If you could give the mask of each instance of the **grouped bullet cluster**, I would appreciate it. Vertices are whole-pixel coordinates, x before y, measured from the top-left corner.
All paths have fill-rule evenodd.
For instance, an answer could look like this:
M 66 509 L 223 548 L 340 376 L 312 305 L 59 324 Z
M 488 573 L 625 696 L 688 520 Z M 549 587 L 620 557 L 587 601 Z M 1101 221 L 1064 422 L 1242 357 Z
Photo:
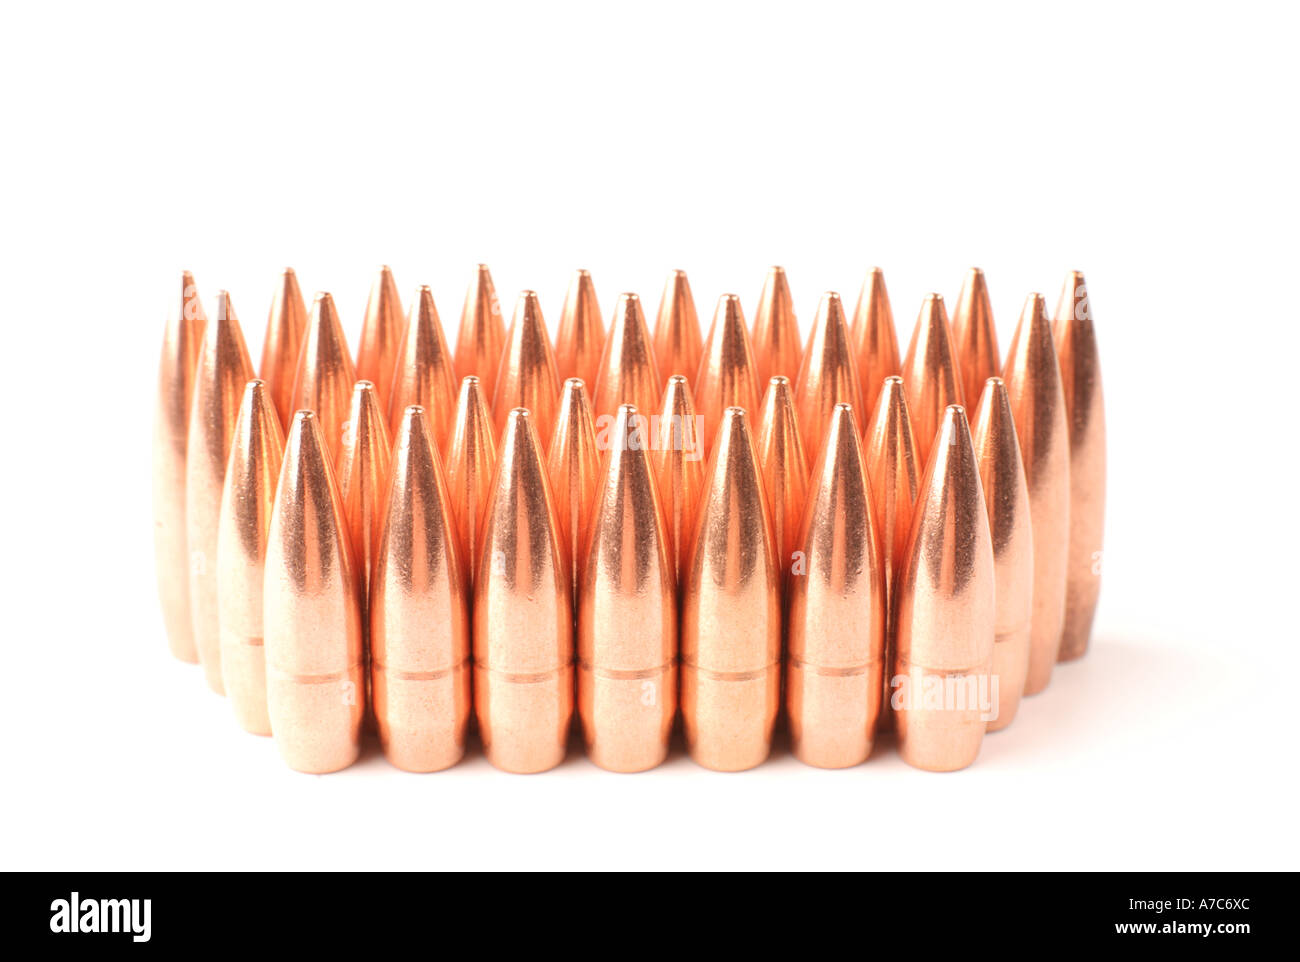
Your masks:
M 472 715 L 489 761 L 510 772 L 543 772 L 563 760 L 575 710 L 589 757 L 607 770 L 642 771 L 663 762 L 679 715 L 690 755 L 704 767 L 734 772 L 761 764 L 783 713 L 795 756 L 816 767 L 849 767 L 867 759 L 878 731 L 896 729 L 901 756 L 916 767 L 951 771 L 973 762 L 986 732 L 1011 723 L 1021 697 L 1047 687 L 1054 663 L 1086 652 L 1099 586 L 1105 475 L 1103 400 L 1091 311 L 1082 274 L 1069 274 L 1051 322 L 1042 295 L 1029 295 L 1006 358 L 1001 358 L 983 273 L 968 272 L 950 322 L 941 296 L 927 295 L 902 362 L 883 274 L 870 271 L 850 322 L 836 293 L 825 294 L 803 345 L 783 270 L 769 271 L 750 331 L 736 295 L 723 295 L 704 339 L 685 273 L 670 275 L 651 331 L 636 294 L 621 295 L 606 330 L 590 275 L 577 272 L 563 306 L 554 349 L 535 293 L 523 292 L 507 330 L 487 267 L 479 266 L 464 303 L 453 354 L 428 287 L 418 288 L 406 314 L 387 267 L 373 284 L 354 361 L 331 295 L 319 293 L 308 312 L 292 269 L 284 272 L 270 310 L 259 373 L 255 372 L 228 294 L 220 292 L 210 321 L 188 272 L 164 336 L 155 435 L 155 531 L 162 610 L 173 655 L 201 665 L 209 687 L 226 694 L 243 729 L 272 736 L 290 767 L 320 774 L 351 765 L 371 724 L 392 764 L 414 772 L 444 769 L 462 758 Z

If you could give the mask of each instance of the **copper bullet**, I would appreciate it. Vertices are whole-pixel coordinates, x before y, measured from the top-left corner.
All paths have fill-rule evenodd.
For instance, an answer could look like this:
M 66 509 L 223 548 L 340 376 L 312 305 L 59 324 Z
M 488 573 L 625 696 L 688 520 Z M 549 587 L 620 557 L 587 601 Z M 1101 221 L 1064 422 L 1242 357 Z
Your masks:
M 236 424 L 223 494 L 217 548 L 217 589 L 220 631 L 221 667 L 224 686 L 239 725 L 253 734 L 271 735 L 267 704 L 266 673 L 263 640 L 263 599 L 264 565 L 271 516 L 285 445 L 279 421 L 264 381 L 256 380 L 247 383 Z
M 473 621 L 474 703 L 485 752 L 491 764 L 507 771 L 529 773 L 550 769 L 563 760 L 573 707 L 573 649 L 571 596 L 557 522 L 533 421 L 538 417 L 525 408 L 509 410 L 493 488 L 485 519 L 483 550 L 475 583 Z M 541 323 L 516 318 L 516 328 Z
M 755 373 L 756 367 L 739 297 L 733 294 L 725 294 L 720 297 L 704 349 L 695 386 L 697 410 L 702 417 L 701 441 L 706 451 L 712 451 L 714 435 L 727 407 L 738 406 L 754 416 L 760 401 Z
M 451 357 L 446 344 L 440 319 L 429 286 L 420 286 L 409 309 L 406 327 L 392 380 L 392 388 L 388 404 L 388 419 L 390 430 L 393 434 L 399 429 L 407 406 L 421 406 L 425 412 L 426 426 L 440 452 L 444 449 L 454 412 L 456 398 Z
M 808 460 L 803 446 L 793 403 L 790 381 L 785 375 L 770 378 L 759 420 L 758 457 L 771 519 L 774 543 L 781 584 L 785 583 L 797 550 L 801 548 L 801 530 L 808 489 Z
M 769 753 L 779 699 L 781 627 L 778 573 L 773 542 L 759 468 L 744 409 L 730 406 L 723 413 L 696 522 L 690 579 L 684 592 L 681 646 L 681 704 L 688 750 L 697 763 L 714 770 L 739 771 L 759 765 Z
M 869 270 L 861 289 L 854 313 L 851 334 L 863 397 L 863 411 L 875 411 L 885 377 L 900 375 L 902 370 L 892 310 L 882 270 L 876 266 Z
M 527 408 L 533 416 L 530 422 L 544 450 L 548 450 L 554 424 L 559 388 L 553 352 L 537 296 L 534 291 L 525 291 L 520 294 L 500 364 L 492 406 L 499 443 L 501 442 L 513 408 Z
M 626 292 L 620 296 L 612 318 L 610 330 L 605 342 L 594 390 L 593 410 L 598 426 L 602 423 L 611 426 L 621 404 L 630 404 L 643 411 L 656 412 L 659 408 L 659 376 L 652 344 L 638 295 Z
M 470 704 L 468 594 L 438 453 L 431 440 L 421 407 L 407 407 L 395 445 L 383 536 L 375 570 L 371 611 L 372 675 L 374 707 L 384 754 L 396 767 L 426 773 L 447 768 L 463 757 Z
M 951 342 L 949 323 L 942 296 L 933 293 L 926 296 L 919 314 L 902 370 L 914 435 L 921 464 L 927 464 L 932 446 L 949 405 L 962 405 L 961 377 Z
M 547 468 L 556 515 L 558 533 L 568 568 L 576 618 L 576 605 L 581 572 L 586 556 L 586 536 L 599 482 L 602 458 L 598 447 L 591 414 L 582 379 L 569 378 L 564 384 L 559 411 L 547 458 Z
M 555 346 L 555 358 L 558 379 L 579 378 L 591 386 L 597 383 L 606 336 L 596 292 L 589 271 L 578 270 L 570 283 L 563 306 Z
M 293 392 L 299 357 L 307 325 L 307 309 L 293 268 L 287 268 L 283 271 L 269 311 L 260 367 L 260 379 L 265 382 L 268 398 L 272 402 L 280 423 L 282 437 L 293 415 Z
M 654 768 L 665 759 L 676 706 L 677 621 L 676 587 L 654 478 L 646 451 L 650 444 L 648 419 L 630 405 L 620 405 L 594 519 L 579 592 L 577 699 L 587 752 L 593 763 L 612 771 L 633 772 Z
M 462 380 L 446 462 L 446 478 L 448 495 L 457 529 L 466 585 L 471 587 L 477 570 L 484 511 L 489 498 L 496 459 L 495 433 L 482 389 L 481 379 L 468 375 Z
M 988 516 L 995 566 L 995 620 L 993 670 L 998 679 L 999 704 L 997 717 L 987 723 L 989 732 L 1007 727 L 1015 717 L 1028 674 L 1033 604 L 1033 535 L 1030 517 L 1030 502 L 1015 426 L 1004 381 L 998 376 L 987 379 L 976 414 L 973 439 Z
M 898 600 L 898 648 L 894 669 L 896 682 L 905 682 L 894 695 L 901 756 L 912 766 L 933 771 L 953 771 L 969 765 L 978 756 L 991 706 L 995 610 L 995 580 L 993 552 L 977 464 L 963 407 L 952 405 L 946 409 L 920 488 Z
M 970 268 L 966 274 L 951 319 L 952 346 L 962 380 L 962 396 L 968 404 L 975 405 L 981 396 L 988 378 L 999 375 L 1001 370 L 1000 356 L 991 306 L 984 274 L 979 268 Z
M 253 371 L 238 320 L 225 290 L 218 293 L 216 318 L 207 324 L 203 346 L 196 368 L 187 445 L 186 480 L 186 525 L 189 556 L 189 591 L 193 623 L 193 638 L 208 686 L 217 693 L 224 693 L 221 671 L 219 617 L 217 598 L 217 542 L 224 482 L 239 408 L 246 383 L 253 378 Z
M 757 381 L 761 385 L 768 384 L 773 376 L 783 376 L 793 380 L 799 374 L 802 348 L 797 322 L 787 278 L 783 267 L 773 266 L 767 273 L 754 318 L 752 340 L 755 356 Z
M 363 320 L 356 360 L 356 377 L 372 382 L 379 411 L 386 413 L 399 352 L 406 323 L 397 286 L 390 268 L 386 265 L 381 267 L 371 287 Z
M 811 458 L 815 459 L 820 453 L 823 435 L 829 424 L 831 413 L 836 404 L 848 403 L 856 410 L 861 409 L 861 396 L 855 360 L 839 293 L 827 292 L 823 296 L 813 323 L 795 387 L 795 403 L 799 417 L 801 437 Z
M 1106 462 L 1105 441 L 1105 418 L 1100 363 L 1086 283 L 1081 272 L 1073 271 L 1067 277 L 1055 312 L 1054 337 L 1060 366 L 1070 439 L 1070 523 L 1064 627 L 1058 660 L 1080 658 L 1087 650 L 1099 593 L 1103 542 Z
M 803 520 L 800 561 L 789 581 L 787 702 L 794 755 L 807 764 L 825 768 L 853 767 L 870 755 L 884 689 L 884 575 L 866 468 L 853 409 L 847 403 L 834 406 L 822 450 L 813 472 L 812 489 Z
M 153 480 L 154 536 L 158 588 L 170 650 L 177 659 L 198 663 L 190 602 L 189 565 L 186 518 L 186 467 L 189 427 L 197 363 L 203 343 L 206 320 L 193 276 L 187 271 L 182 275 L 178 300 L 165 326 L 160 356 L 154 421 Z
M 653 336 L 657 368 L 664 377 L 680 374 L 693 379 L 697 375 L 703 351 L 700 324 L 686 272 L 674 269 L 666 281 L 657 313 Z
M 478 376 L 483 396 L 490 401 L 494 396 L 498 370 L 506 338 L 506 330 L 501 308 L 487 265 L 479 264 L 467 293 L 461 314 L 454 359 L 456 377 L 459 381 L 468 376 Z
M 680 590 L 688 573 L 693 545 L 694 522 L 703 476 L 705 452 L 698 435 L 698 421 L 687 378 L 682 375 L 672 375 L 667 380 L 653 458 L 668 544 L 674 560 L 676 582 Z
M 358 756 L 364 700 L 363 655 L 357 577 L 353 566 L 342 505 L 317 413 L 297 411 L 290 430 L 270 524 L 263 596 L 268 708 L 274 742 L 288 766 L 307 773 L 326 773 L 349 766 Z
M 348 419 L 351 395 L 356 378 L 355 370 L 339 317 L 330 293 L 317 293 L 311 310 L 296 373 L 293 392 L 293 410 L 313 410 L 318 416 L 317 423 L 333 465 L 337 465 L 342 449 L 344 425 Z
M 1042 294 L 1031 294 L 1027 299 L 1008 353 L 1003 377 L 1015 423 L 1029 493 L 1033 543 L 1034 573 L 1030 665 L 1024 694 L 1035 694 L 1047 687 L 1059 651 L 1063 628 L 1070 525 L 1069 428 L 1060 372 Z
M 884 694 L 878 726 L 878 731 L 893 731 L 895 721 L 890 703 L 892 667 L 897 645 L 897 596 L 919 484 L 919 476 L 922 470 L 912 432 L 902 377 L 891 376 L 884 379 L 865 441 L 865 456 L 881 550 L 885 605 L 885 663 Z

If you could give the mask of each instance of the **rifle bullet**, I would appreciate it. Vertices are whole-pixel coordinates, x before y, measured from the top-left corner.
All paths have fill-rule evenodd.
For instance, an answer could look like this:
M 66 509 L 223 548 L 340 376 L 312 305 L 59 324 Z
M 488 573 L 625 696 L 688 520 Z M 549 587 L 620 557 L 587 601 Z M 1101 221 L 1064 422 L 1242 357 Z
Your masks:
M 374 384 L 375 399 L 381 412 L 387 412 L 398 355 L 406 324 L 399 292 L 390 268 L 386 265 L 381 267 L 371 287 L 362 324 L 360 340 L 356 360 L 356 377 Z
M 657 368 L 665 377 L 678 374 L 691 378 L 697 377 L 703 350 L 700 325 L 689 282 L 684 271 L 674 270 L 666 281 L 657 313 L 653 336 Z
M 555 346 L 557 376 L 561 381 L 577 377 L 590 385 L 597 385 L 606 336 L 598 300 L 590 273 L 585 270 L 577 270 L 570 284 L 563 305 Z
M 592 409 L 599 425 L 612 426 L 618 407 L 629 403 L 642 411 L 654 412 L 659 410 L 659 379 L 654 352 L 639 298 L 636 294 L 626 293 L 620 296 L 611 321 L 610 331 L 605 341 L 594 389 Z
M 928 464 L 930 452 L 949 405 L 962 405 L 961 377 L 952 347 L 949 323 L 942 296 L 933 293 L 926 296 L 919 314 L 902 370 L 908 405 L 920 464 Z
M 656 477 L 669 548 L 674 560 L 675 581 L 680 591 L 689 572 L 696 509 L 703 480 L 704 452 L 697 431 L 698 421 L 687 377 L 674 374 L 667 380 L 654 455 Z
M 808 491 L 808 462 L 802 442 L 793 403 L 790 381 L 786 376 L 775 376 L 770 379 L 760 415 L 757 454 L 770 514 L 780 582 L 783 586 L 787 583 L 795 551 L 801 547 L 801 529 Z
M 482 389 L 482 380 L 475 376 L 467 376 L 462 380 L 446 463 L 446 478 L 448 495 L 457 529 L 467 589 L 471 587 L 477 570 L 484 511 L 489 497 L 496 460 L 496 450 L 493 427 Z
M 331 459 L 331 465 L 336 465 L 341 454 L 343 428 L 348 416 L 353 385 L 357 379 L 353 363 L 339 317 L 332 296 L 328 293 L 317 293 L 312 307 L 298 363 L 293 392 L 293 411 L 310 410 L 317 414 L 317 425 Z
M 698 412 L 702 417 L 700 439 L 705 451 L 712 451 L 714 435 L 728 407 L 740 407 L 754 417 L 760 401 L 755 373 L 755 363 L 739 297 L 733 294 L 725 294 L 720 297 L 704 349 L 695 383 L 695 398 Z
M 582 568 L 586 558 L 586 538 L 599 482 L 602 458 L 598 448 L 590 408 L 587 402 L 583 380 L 571 377 L 564 384 L 559 411 L 547 459 L 547 469 L 557 521 L 557 532 L 564 551 L 571 588 L 575 620 L 577 616 L 577 600 Z
M 492 407 L 498 439 L 498 448 L 502 447 L 505 428 L 514 408 L 523 408 L 532 412 L 531 425 L 544 451 L 548 451 L 560 389 L 551 345 L 536 292 L 524 291 L 519 296 L 500 365 Z
M 455 378 L 460 381 L 469 376 L 478 376 L 483 396 L 490 402 L 494 395 L 498 371 L 506 338 L 506 330 L 501 308 L 488 267 L 479 263 L 466 295 L 461 315 L 454 358 Z
M 978 268 L 970 268 L 966 274 L 951 319 L 952 347 L 962 382 L 962 397 L 973 411 L 984 390 L 987 379 L 1000 375 L 1001 367 L 996 331 L 987 286 L 983 272 Z
M 869 270 L 861 289 L 854 313 L 851 334 L 863 397 L 863 411 L 874 411 L 885 378 L 901 374 L 902 370 L 892 310 L 882 271 L 878 266 Z
M 388 403 L 388 421 L 391 435 L 400 428 L 407 406 L 418 406 L 424 409 L 426 428 L 440 452 L 444 449 L 453 416 L 456 398 L 451 360 L 432 293 L 428 286 L 420 286 L 409 309 L 406 327 L 393 376 L 391 392 Z
M 266 383 L 265 391 L 275 410 L 280 424 L 282 438 L 293 415 L 293 390 L 303 338 L 307 327 L 307 309 L 293 268 L 287 268 L 283 271 L 269 311 L 261 358 L 260 379 Z
M 827 428 L 835 405 L 842 403 L 850 404 L 855 411 L 861 409 L 861 396 L 854 353 L 851 346 L 840 296 L 834 292 L 827 292 L 822 298 L 811 330 L 795 387 L 795 405 L 799 415 L 800 433 L 806 449 L 814 460 L 820 453 L 823 435 Z
M 769 268 L 761 293 L 753 324 L 752 341 L 755 357 L 757 382 L 761 385 L 768 384 L 773 376 L 783 376 L 793 380 L 799 374 L 802 348 L 797 322 L 787 278 L 783 267 L 776 266 Z

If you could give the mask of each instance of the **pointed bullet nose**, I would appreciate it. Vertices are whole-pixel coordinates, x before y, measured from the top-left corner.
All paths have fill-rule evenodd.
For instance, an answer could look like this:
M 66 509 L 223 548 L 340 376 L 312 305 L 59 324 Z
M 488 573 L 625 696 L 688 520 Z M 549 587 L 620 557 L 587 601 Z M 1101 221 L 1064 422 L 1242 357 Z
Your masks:
M 733 294 L 725 294 L 720 297 L 702 357 L 696 389 L 697 407 L 703 418 L 702 438 L 707 450 L 711 450 L 714 434 L 718 428 L 726 408 L 735 406 L 754 413 L 757 409 L 759 400 L 753 353 L 739 297 Z
M 261 360 L 261 377 L 266 383 L 268 393 L 275 407 L 283 431 L 288 429 L 293 410 L 293 390 L 299 356 L 308 321 L 307 309 L 293 268 L 285 268 L 281 275 L 268 315 Z
M 484 511 L 489 495 L 496 462 L 495 432 L 479 378 L 468 375 L 462 382 L 457 404 L 452 433 L 448 446 L 446 477 L 449 498 L 459 537 L 467 585 L 472 585 L 477 569 Z
M 794 553 L 799 547 L 800 530 L 808 489 L 808 461 L 802 441 L 793 401 L 793 394 L 789 378 L 775 375 L 770 380 L 759 420 L 758 456 L 771 517 L 774 542 L 783 583 Z
M 686 376 L 673 375 L 668 378 L 664 395 L 655 450 L 655 469 L 669 547 L 674 559 L 676 580 L 679 587 L 684 583 L 690 563 L 695 514 L 703 478 L 705 451 L 699 435 L 699 420 Z
M 902 373 L 894 320 L 882 269 L 873 266 L 869 271 L 862 286 L 854 313 L 851 334 L 863 397 L 863 411 L 874 411 L 884 379 Z
M 847 402 L 857 410 L 862 406 L 856 364 L 840 296 L 832 291 L 823 295 L 807 344 L 796 385 L 795 401 L 800 420 L 801 435 L 811 457 L 816 458 L 821 448 L 822 439 L 834 405 Z
M 478 264 L 466 294 L 460 319 L 454 358 L 455 376 L 459 379 L 469 376 L 478 376 L 485 397 L 490 402 L 494 394 L 498 370 L 506 337 L 505 325 L 500 305 L 490 272 L 486 265 Z
M 685 271 L 675 270 L 667 278 L 660 301 L 653 335 L 657 367 L 663 376 L 678 374 L 693 378 L 698 374 L 703 348 L 699 321 L 689 282 Z
M 386 412 L 405 323 L 404 315 L 399 292 L 391 270 L 386 265 L 381 267 L 371 287 L 362 324 L 361 335 L 356 361 L 357 377 L 373 382 L 380 409 Z
M 978 268 L 971 268 L 966 273 L 951 320 L 954 354 L 962 379 L 962 396 L 966 402 L 972 405 L 978 401 L 987 379 L 998 374 L 1002 367 L 988 290 L 983 272 Z
M 316 411 L 330 457 L 336 461 L 341 456 L 342 430 L 347 419 L 352 390 L 356 380 L 355 369 L 333 298 L 329 293 L 318 293 L 314 300 L 298 362 L 292 400 L 293 409 Z
M 406 408 L 413 405 L 424 408 L 428 428 L 439 451 L 443 450 L 453 415 L 456 400 L 451 356 L 446 344 L 441 322 L 430 287 L 421 285 L 417 290 L 408 312 L 406 327 L 394 372 L 388 406 L 388 419 L 391 431 L 395 433 L 400 427 Z
M 606 337 L 600 309 L 591 275 L 587 270 L 577 270 L 569 286 L 562 310 L 555 348 L 556 354 L 557 376 L 562 379 L 579 378 L 591 385 L 597 384 Z
M 369 613 L 369 591 L 378 554 L 388 489 L 391 449 L 387 427 L 381 409 L 375 384 L 361 379 L 354 386 L 337 478 L 358 579 L 364 641 L 368 635 Z
M 554 356 L 537 295 L 532 291 L 524 291 L 519 296 L 500 367 L 492 406 L 499 435 L 504 433 L 513 408 L 525 408 L 533 413 L 532 424 L 544 449 L 548 449 L 553 428 L 559 388 Z
M 189 271 L 182 271 L 179 297 L 169 307 L 168 322 L 173 324 L 180 321 L 192 321 L 205 322 L 206 318 L 202 305 L 194 275 Z
M 755 355 L 757 380 L 760 385 L 768 383 L 773 376 L 783 376 L 793 379 L 798 376 L 802 349 L 796 317 L 787 277 L 783 268 L 776 266 L 769 269 L 760 296 L 753 327 L 753 344 Z
M 918 452 L 922 463 L 927 463 L 947 406 L 962 403 L 961 377 L 951 340 L 950 327 L 942 296 L 931 292 L 926 296 L 919 314 L 902 370 Z
M 218 320 L 238 320 L 237 314 L 235 313 L 229 292 L 225 290 L 220 290 L 217 295 L 216 306 L 216 315 Z
M 359 754 L 361 721 L 365 702 L 362 637 L 359 599 L 342 506 L 317 414 L 303 409 L 295 414 L 287 444 L 270 524 L 264 593 L 264 622 L 268 712 L 275 744 L 289 766 L 310 773 L 325 773 L 349 766 Z
M 654 411 L 659 407 L 659 378 L 652 344 L 639 298 L 635 293 L 626 293 L 620 296 L 605 343 L 595 384 L 593 411 L 598 416 L 613 417 L 621 404 L 631 404 L 643 410 Z
M 583 380 L 571 377 L 565 381 L 548 456 L 548 472 L 561 542 L 564 546 L 575 605 L 585 554 L 586 537 L 599 479 L 601 456 Z

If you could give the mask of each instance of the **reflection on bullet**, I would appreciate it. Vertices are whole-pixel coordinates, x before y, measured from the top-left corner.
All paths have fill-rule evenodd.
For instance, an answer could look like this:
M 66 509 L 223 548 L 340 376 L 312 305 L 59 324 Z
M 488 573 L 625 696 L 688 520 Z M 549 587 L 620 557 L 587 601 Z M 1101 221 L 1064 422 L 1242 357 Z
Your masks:
M 595 764 L 612 771 L 635 772 L 655 767 L 665 759 L 676 706 L 677 609 L 673 565 L 668 552 L 656 486 L 645 449 L 650 445 L 649 422 L 632 405 L 620 405 L 585 560 L 579 597 L 577 700 L 587 753 Z
M 544 450 L 548 450 L 554 424 L 559 385 L 551 345 L 536 292 L 525 291 L 520 294 L 500 365 L 492 407 L 499 444 L 503 444 L 506 425 L 514 408 L 526 408 L 533 416 L 530 422 Z
M 1047 687 L 1058 654 L 1063 627 L 1070 519 L 1069 428 L 1059 369 L 1042 295 L 1032 293 L 1027 299 L 1008 353 L 1003 377 L 1015 423 L 1029 494 L 1033 544 L 1034 574 L 1030 664 L 1024 694 L 1035 694 Z
M 191 272 L 182 274 L 179 297 L 166 324 L 160 354 L 154 422 L 153 480 L 154 538 L 158 589 L 170 651 L 178 660 L 198 663 L 190 602 L 189 565 L 186 519 L 186 469 L 189 427 L 197 363 L 203 343 L 206 319 Z
M 865 457 L 881 551 L 885 606 L 885 650 L 884 695 L 877 730 L 892 731 L 896 725 L 889 699 L 893 690 L 890 684 L 897 645 L 897 606 L 898 582 L 902 572 L 922 467 L 918 458 L 901 377 L 891 376 L 884 379 L 865 442 Z
M 221 669 L 225 690 L 240 726 L 253 734 L 271 735 L 267 704 L 266 675 L 263 639 L 263 599 L 264 565 L 270 522 L 284 447 L 280 423 L 263 381 L 255 380 L 247 383 L 236 423 L 222 499 L 217 548 L 217 591 L 220 633 Z
M 604 423 L 611 425 L 618 409 L 623 404 L 631 404 L 640 410 L 652 412 L 659 410 L 659 377 L 652 345 L 638 295 L 626 293 L 620 296 L 612 318 L 594 389 L 593 414 Z
M 921 464 L 928 464 L 930 452 L 948 406 L 962 404 L 961 378 L 951 343 L 949 323 L 942 296 L 933 293 L 927 295 L 919 314 L 902 370 L 914 435 Z
M 908 679 L 905 688 L 895 693 L 900 754 L 911 766 L 934 771 L 953 771 L 969 765 L 978 755 L 986 724 L 981 702 L 981 687 L 990 692 L 995 620 L 995 582 L 993 553 L 978 468 L 963 407 L 948 406 L 921 484 L 909 541 L 907 561 L 899 592 L 898 643 L 895 673 Z
M 547 469 L 557 521 L 557 532 L 564 551 L 573 599 L 575 620 L 577 615 L 577 596 L 586 556 L 586 536 L 598 486 L 602 460 L 583 383 L 579 378 L 569 378 L 564 384 L 559 411 L 547 459 Z
M 829 423 L 835 404 L 848 403 L 857 411 L 862 407 L 856 367 L 840 297 L 836 292 L 826 292 L 820 302 L 803 358 L 795 390 L 795 404 L 799 415 L 800 431 L 806 449 L 814 459 L 821 451 L 822 437 Z
M 446 477 L 448 496 L 457 529 L 467 588 L 472 586 L 478 563 L 484 511 L 489 498 L 496 457 L 494 430 L 479 378 L 467 375 L 462 382 L 446 462 Z
M 456 399 L 451 360 L 432 293 L 428 286 L 420 286 L 409 309 L 406 327 L 393 376 L 388 409 L 389 430 L 395 434 L 400 427 L 407 407 L 418 406 L 424 409 L 427 429 L 440 452 L 444 449 L 453 416 Z
M 675 580 L 680 588 L 688 574 L 693 544 L 695 514 L 703 481 L 704 451 L 697 433 L 697 417 L 687 378 L 682 375 L 672 375 L 667 379 L 654 454 L 657 483 L 669 550 L 674 560 Z
M 386 412 L 392 388 L 392 381 L 405 327 L 405 321 L 399 293 L 391 269 L 386 265 L 381 267 L 372 285 L 367 302 L 356 360 L 356 377 L 372 382 L 380 412 Z
M 573 707 L 573 649 L 571 597 L 548 484 L 533 423 L 537 416 L 524 408 L 509 410 L 491 498 L 486 513 L 482 555 L 475 583 L 473 620 L 474 704 L 486 755 L 492 764 L 506 771 L 525 773 L 545 771 L 563 760 Z
M 987 379 L 998 375 L 1001 370 L 1000 356 L 991 306 L 984 274 L 979 268 L 970 268 L 966 274 L 951 319 L 951 327 L 953 350 L 962 381 L 962 396 L 966 404 L 975 405 L 983 393 Z
M 894 320 L 882 270 L 877 266 L 869 270 L 861 289 L 854 313 L 851 335 L 863 397 L 863 411 L 874 411 L 885 378 L 901 374 L 902 369 L 899 356 Z
M 689 378 L 697 377 L 702 355 L 702 343 L 700 326 L 688 279 L 684 271 L 675 270 L 669 276 L 665 284 L 657 314 L 653 337 L 657 369 L 665 377 L 680 374 Z
M 353 386 L 357 378 L 342 326 L 332 296 L 328 293 L 319 293 L 314 300 L 299 358 L 293 392 L 293 410 L 311 410 L 317 414 L 317 423 L 333 466 L 341 455 L 343 427 L 347 420 Z
M 884 580 L 865 464 L 851 405 L 834 406 L 821 453 L 813 472 L 812 487 L 801 533 L 802 562 L 790 579 L 787 676 L 787 703 L 794 755 L 807 764 L 827 768 L 851 767 L 865 760 L 870 753 L 884 688 Z
M 768 514 L 745 410 L 731 406 L 723 412 L 696 523 L 690 579 L 683 598 L 681 702 L 688 751 L 699 764 L 716 770 L 739 771 L 759 765 L 769 754 L 779 695 L 781 627 L 778 577 Z
M 790 379 L 784 376 L 771 377 L 763 403 L 759 421 L 758 458 L 771 519 L 774 543 L 781 584 L 785 585 L 793 560 L 793 553 L 800 548 L 801 530 L 808 489 L 808 462 L 802 442 L 793 403 Z
M 739 297 L 733 294 L 725 294 L 720 297 L 703 353 L 695 386 L 695 398 L 698 412 L 701 416 L 701 441 L 706 451 L 712 451 L 714 434 L 723 418 L 724 411 L 731 406 L 740 407 L 753 416 L 760 401 L 755 373 L 755 363 Z
M 1104 404 L 1100 363 L 1086 283 L 1083 274 L 1075 270 L 1067 276 L 1055 311 L 1054 336 L 1059 361 L 1070 441 L 1070 522 L 1064 626 L 1058 660 L 1070 660 L 1086 654 L 1099 593 L 1103 542 L 1106 464 Z
M 468 376 L 478 376 L 483 396 L 490 401 L 494 395 L 499 365 L 506 338 L 505 325 L 499 301 L 487 265 L 479 264 L 465 298 L 461 315 L 454 358 L 455 378 L 459 381 Z
M 1033 604 L 1033 540 L 1029 498 L 1016 430 L 1005 385 L 999 376 L 987 379 L 977 410 L 974 431 L 974 444 L 986 506 L 994 555 L 996 599 L 993 670 L 998 679 L 999 704 L 997 718 L 988 722 L 989 732 L 1007 727 L 1015 717 L 1028 675 Z
M 349 766 L 358 756 L 364 697 L 360 616 L 356 575 L 352 565 L 342 507 L 317 414 L 310 411 L 296 412 L 287 444 L 270 524 L 264 591 L 264 622 L 268 709 L 275 744 L 289 767 L 308 773 L 325 773 Z
M 421 772 L 438 771 L 453 765 L 463 756 L 470 703 L 468 596 L 438 453 L 433 446 L 421 407 L 407 407 L 396 440 L 381 547 L 376 562 L 371 620 L 373 698 L 380 739 L 386 757 L 398 768 Z
M 597 384 L 606 336 L 600 309 L 591 275 L 587 270 L 578 270 L 570 283 L 563 306 L 555 346 L 555 358 L 558 379 L 578 378 L 591 385 Z
M 218 293 L 216 318 L 207 324 L 203 346 L 196 368 L 187 444 L 186 481 L 186 525 L 189 560 L 189 591 L 195 644 L 208 686 L 217 693 L 224 693 L 220 659 L 220 639 L 217 594 L 217 540 L 224 483 L 238 411 L 247 382 L 253 378 L 253 370 L 238 321 L 225 290 Z
M 793 380 L 798 376 L 802 350 L 797 322 L 787 278 L 783 268 L 774 265 L 767 273 L 755 315 L 752 340 L 755 357 L 757 382 L 761 385 L 768 384 L 773 376 L 783 376 Z
M 260 376 L 265 383 L 268 399 L 272 402 L 280 423 L 281 435 L 287 429 L 293 413 L 293 390 L 301 347 L 307 325 L 307 309 L 293 268 L 286 268 L 283 272 L 269 311 L 261 359 Z

